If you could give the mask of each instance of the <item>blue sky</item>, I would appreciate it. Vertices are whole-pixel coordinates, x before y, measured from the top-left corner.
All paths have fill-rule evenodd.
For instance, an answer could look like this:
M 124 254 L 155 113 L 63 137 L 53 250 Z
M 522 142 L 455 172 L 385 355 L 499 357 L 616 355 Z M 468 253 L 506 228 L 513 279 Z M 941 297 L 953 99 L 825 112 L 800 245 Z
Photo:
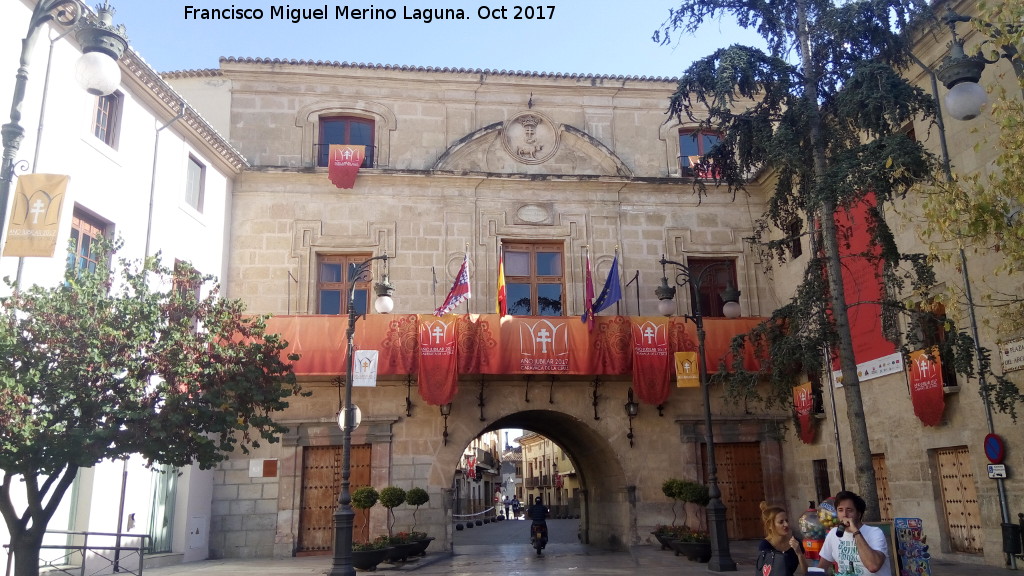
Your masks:
M 313 2 L 301 0 L 276 4 L 271 0 L 111 0 L 116 9 L 115 22 L 125 24 L 131 45 L 158 71 L 217 68 L 220 56 L 253 57 L 481 69 L 661 77 L 677 77 L 692 61 L 711 53 L 715 48 L 734 43 L 763 45 L 757 37 L 728 23 L 710 22 L 697 35 L 677 37 L 668 47 L 653 43 L 650 35 L 666 17 L 672 0 L 611 1 L 607 0 L 544 0 L 545 4 L 517 4 L 497 1 L 423 0 L 383 0 L 354 4 Z M 262 9 L 263 20 L 213 20 L 185 19 L 186 6 L 202 9 Z M 328 19 L 294 22 L 271 18 L 272 6 L 327 9 Z M 337 20 L 336 7 L 394 9 L 395 19 Z M 466 20 L 405 20 L 417 8 L 463 9 Z M 532 6 L 534 17 L 542 12 L 545 19 L 514 19 L 517 6 Z M 480 19 L 481 10 L 498 14 L 503 5 L 508 19 Z

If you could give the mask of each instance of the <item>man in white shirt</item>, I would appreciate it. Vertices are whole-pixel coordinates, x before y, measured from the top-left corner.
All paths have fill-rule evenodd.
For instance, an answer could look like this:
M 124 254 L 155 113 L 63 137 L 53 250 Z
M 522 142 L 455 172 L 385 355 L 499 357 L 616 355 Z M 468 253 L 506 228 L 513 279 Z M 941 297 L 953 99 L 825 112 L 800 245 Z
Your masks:
M 820 565 L 825 568 L 826 575 L 861 576 L 869 574 L 891 575 L 888 544 L 885 534 L 881 529 L 863 524 L 862 519 L 866 509 L 866 502 L 858 495 L 849 491 L 841 491 L 835 497 L 835 504 L 840 526 L 832 529 L 827 535 L 819 555 L 822 561 Z

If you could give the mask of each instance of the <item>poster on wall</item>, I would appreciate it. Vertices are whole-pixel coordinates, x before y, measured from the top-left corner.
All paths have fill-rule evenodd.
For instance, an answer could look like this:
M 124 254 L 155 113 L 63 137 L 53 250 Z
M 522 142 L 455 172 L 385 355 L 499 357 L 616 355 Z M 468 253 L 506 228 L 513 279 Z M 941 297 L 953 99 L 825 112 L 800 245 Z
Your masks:
M 900 576 L 931 576 L 930 565 L 930 556 L 926 542 L 926 537 L 923 532 L 923 521 L 918 518 L 895 518 L 894 522 L 896 545 L 896 555 L 898 559 Z

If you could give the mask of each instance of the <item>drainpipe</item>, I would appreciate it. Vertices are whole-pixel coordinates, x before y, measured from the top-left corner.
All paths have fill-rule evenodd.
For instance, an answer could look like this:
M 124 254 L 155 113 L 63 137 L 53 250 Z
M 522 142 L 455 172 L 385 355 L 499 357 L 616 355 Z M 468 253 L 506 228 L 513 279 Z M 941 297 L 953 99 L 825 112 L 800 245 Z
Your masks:
M 152 231 L 155 196 L 156 177 L 157 169 L 159 144 L 161 131 L 168 127 L 183 117 L 187 108 L 187 104 L 182 100 L 180 110 L 178 114 L 161 127 L 157 128 L 154 143 L 149 204 L 144 258 L 150 257 L 150 248 Z
M 42 140 L 46 107 L 52 60 L 55 44 L 60 40 L 69 34 L 80 29 L 78 26 L 73 26 L 49 41 L 50 43 L 44 75 L 44 81 L 37 130 L 37 134 L 34 152 L 32 162 L 32 173 L 36 173 Z M 25 257 L 19 257 L 17 267 L 15 283 L 15 291 L 20 290 L 22 276 Z

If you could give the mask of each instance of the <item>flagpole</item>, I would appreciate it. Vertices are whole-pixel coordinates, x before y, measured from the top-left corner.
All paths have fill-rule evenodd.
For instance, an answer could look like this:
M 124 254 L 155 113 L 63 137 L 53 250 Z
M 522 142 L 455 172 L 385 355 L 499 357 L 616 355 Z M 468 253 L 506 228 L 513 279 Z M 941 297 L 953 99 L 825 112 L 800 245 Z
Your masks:
M 467 263 L 467 276 L 469 276 L 470 271 L 468 261 L 469 263 L 468 256 L 470 245 L 467 241 L 465 244 L 465 260 Z M 470 314 L 469 305 L 469 300 L 468 297 L 465 301 L 466 309 L 466 314 Z
M 581 283 L 583 287 L 583 306 L 584 314 L 586 311 L 586 263 L 585 252 L 589 252 L 589 245 L 583 244 L 585 245 L 581 245 L 580 260 L 581 277 L 582 281 Z
M 613 253 L 613 262 L 617 261 L 619 254 L 619 245 L 615 245 Z M 616 301 L 616 315 L 621 315 L 621 311 L 620 308 L 622 299 L 620 297 L 620 300 Z M 620 286 L 622 285 L 621 280 L 622 280 L 621 271 L 621 265 L 619 271 L 617 271 L 619 275 Z

